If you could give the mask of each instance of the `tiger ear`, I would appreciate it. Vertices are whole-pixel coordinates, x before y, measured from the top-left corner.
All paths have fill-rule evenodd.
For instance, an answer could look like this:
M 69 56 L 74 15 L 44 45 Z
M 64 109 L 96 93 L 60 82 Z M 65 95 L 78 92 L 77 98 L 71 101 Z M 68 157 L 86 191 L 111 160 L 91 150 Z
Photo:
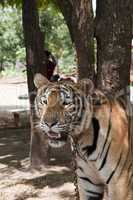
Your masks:
M 41 74 L 40 73 L 36 73 L 38 74 L 35 74 L 34 79 L 34 83 L 36 87 L 36 88 L 40 88 L 41 86 L 46 85 L 49 83 L 49 80 Z
M 87 79 L 83 79 L 79 81 L 78 82 L 77 84 L 79 89 L 84 92 L 84 93 L 87 97 L 87 95 L 92 95 L 94 92 L 94 86 L 93 82 L 89 79 L 85 78 Z

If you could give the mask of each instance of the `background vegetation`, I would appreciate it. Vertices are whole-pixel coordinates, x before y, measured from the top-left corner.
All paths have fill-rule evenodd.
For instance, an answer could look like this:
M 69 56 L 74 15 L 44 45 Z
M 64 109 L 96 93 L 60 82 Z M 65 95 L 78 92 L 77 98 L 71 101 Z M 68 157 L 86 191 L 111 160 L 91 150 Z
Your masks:
M 70 72 L 74 66 L 75 65 L 74 58 L 74 51 L 69 33 L 63 17 L 61 13 L 53 6 L 50 6 L 46 8 L 48 9 L 40 9 L 40 23 L 41 29 L 45 34 L 45 47 L 48 49 L 57 57 L 59 66 L 60 66 L 61 71 L 66 72 Z
M 21 9 L 9 6 L 4 8 L 0 7 L 0 44 L 1 42 L 0 49 L 0 70 L 2 75 L 14 75 L 20 72 L 24 69 L 25 61 L 25 49 L 23 36 L 22 23 L 22 18 Z M 52 6 L 44 7 L 39 9 L 40 23 L 41 30 L 45 33 L 45 47 L 53 53 L 58 60 L 58 63 L 60 71 L 63 72 L 67 73 L 72 71 L 75 66 L 74 56 L 74 52 L 69 34 L 68 30 L 63 17 L 54 6 L 50 5 Z

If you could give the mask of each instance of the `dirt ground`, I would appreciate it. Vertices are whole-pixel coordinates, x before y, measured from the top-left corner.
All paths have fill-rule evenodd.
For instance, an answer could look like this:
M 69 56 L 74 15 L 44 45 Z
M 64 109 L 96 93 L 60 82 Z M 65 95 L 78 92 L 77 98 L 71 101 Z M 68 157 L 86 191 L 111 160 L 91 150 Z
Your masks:
M 58 163 L 51 164 L 44 169 L 44 170 L 39 172 L 29 168 L 29 130 L 25 129 L 8 129 L 4 130 L 0 130 L 0 200 L 62 200 L 74 200 L 74 193 L 73 176 L 71 171 L 68 165 L 68 161 L 64 159 L 64 163 L 60 163 L 58 160 Z

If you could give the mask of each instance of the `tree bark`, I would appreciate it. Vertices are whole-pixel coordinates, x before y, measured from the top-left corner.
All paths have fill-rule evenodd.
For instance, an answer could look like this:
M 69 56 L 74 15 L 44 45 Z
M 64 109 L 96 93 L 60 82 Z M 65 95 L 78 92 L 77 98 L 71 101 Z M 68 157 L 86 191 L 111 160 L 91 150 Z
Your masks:
M 23 27 L 25 43 L 26 51 L 27 74 L 28 89 L 30 102 L 31 120 L 31 148 L 30 152 L 31 160 L 31 164 L 35 166 L 39 166 L 42 161 L 46 161 L 47 154 L 46 149 L 47 149 L 45 145 L 43 147 L 41 135 L 35 127 L 35 123 L 37 122 L 35 112 L 34 100 L 35 98 L 36 92 L 34 84 L 34 77 L 35 73 L 39 72 L 46 76 L 47 76 L 47 61 L 44 54 L 44 37 L 40 29 L 39 24 L 39 18 L 37 10 L 37 0 L 23 0 L 22 3 L 22 9 Z M 46 61 L 45 63 L 43 62 Z
M 27 68 L 28 78 L 30 78 L 30 80 L 28 82 L 29 89 L 33 89 L 34 87 L 31 75 L 33 75 L 37 72 L 41 72 L 40 71 L 46 76 L 46 65 L 45 67 L 43 63 L 44 55 L 44 37 L 40 29 L 39 24 L 39 18 L 37 10 L 37 1 L 35 0 L 23 0 L 22 3 L 23 3 L 22 7 L 23 27 L 24 35 L 26 50 L 26 58 Z
M 0 62 L 0 72 L 4 69 L 3 64 L 3 59 L 1 59 Z
M 61 11 L 64 17 L 68 27 L 72 41 L 74 45 L 76 51 L 77 61 L 78 68 L 79 78 L 89 78 L 93 79 L 94 77 L 94 49 L 93 30 L 93 16 L 92 5 L 91 0 L 60 0 L 55 0 Z
M 132 25 L 132 4 L 131 0 L 101 0 L 97 0 L 96 19 L 96 32 L 95 32 L 97 43 L 97 86 L 100 89 L 108 91 L 113 94 L 121 90 L 125 91 L 128 85 L 129 85 L 130 77 L 131 54 L 131 47 Z

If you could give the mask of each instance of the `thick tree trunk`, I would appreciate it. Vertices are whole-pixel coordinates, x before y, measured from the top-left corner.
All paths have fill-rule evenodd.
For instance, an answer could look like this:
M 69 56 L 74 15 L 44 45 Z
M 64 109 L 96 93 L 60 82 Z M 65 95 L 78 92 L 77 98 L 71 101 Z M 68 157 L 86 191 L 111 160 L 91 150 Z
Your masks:
M 43 148 L 43 144 L 41 144 L 42 139 L 39 133 L 36 129 L 35 126 L 36 120 L 34 104 L 35 94 L 35 90 L 34 81 L 33 81 L 35 73 L 39 72 L 46 76 L 46 71 L 47 71 L 46 67 L 47 65 L 42 61 L 46 60 L 44 53 L 44 38 L 39 26 L 39 19 L 37 9 L 37 0 L 23 0 L 22 14 L 23 20 L 23 28 L 25 41 L 26 51 L 27 74 L 27 78 L 29 95 L 30 102 L 31 120 L 31 164 L 33 165 L 37 165 L 41 163 L 41 161 L 46 159 L 46 148 Z
M 44 38 L 39 26 L 39 18 L 37 10 L 36 2 L 38 1 L 34 0 L 23 0 L 23 9 L 22 7 L 23 14 L 22 12 L 23 18 L 23 28 L 25 41 L 26 51 L 26 58 L 27 66 L 28 78 L 30 78 L 28 86 L 29 86 L 30 91 L 34 89 L 34 85 L 30 85 L 33 84 L 33 83 L 31 75 L 33 75 L 37 72 L 41 72 L 40 71 L 45 75 L 46 75 L 46 65 L 45 67 L 43 63 L 44 57 Z
M 68 26 L 72 41 L 75 47 L 76 52 L 79 76 L 80 80 L 82 78 L 89 78 L 93 79 L 94 75 L 94 49 L 93 30 L 93 18 L 92 5 L 91 0 L 64 0 L 55 0 L 59 7 L 63 15 Z
M 129 84 L 130 76 L 131 54 L 131 46 L 132 24 L 131 16 L 132 10 L 132 4 L 131 0 L 101 0 L 97 0 L 96 21 L 96 28 L 97 50 L 97 62 L 98 68 L 97 81 L 97 85 L 100 89 L 108 91 L 112 93 L 115 93 L 121 90 L 125 91 L 125 90 Z

